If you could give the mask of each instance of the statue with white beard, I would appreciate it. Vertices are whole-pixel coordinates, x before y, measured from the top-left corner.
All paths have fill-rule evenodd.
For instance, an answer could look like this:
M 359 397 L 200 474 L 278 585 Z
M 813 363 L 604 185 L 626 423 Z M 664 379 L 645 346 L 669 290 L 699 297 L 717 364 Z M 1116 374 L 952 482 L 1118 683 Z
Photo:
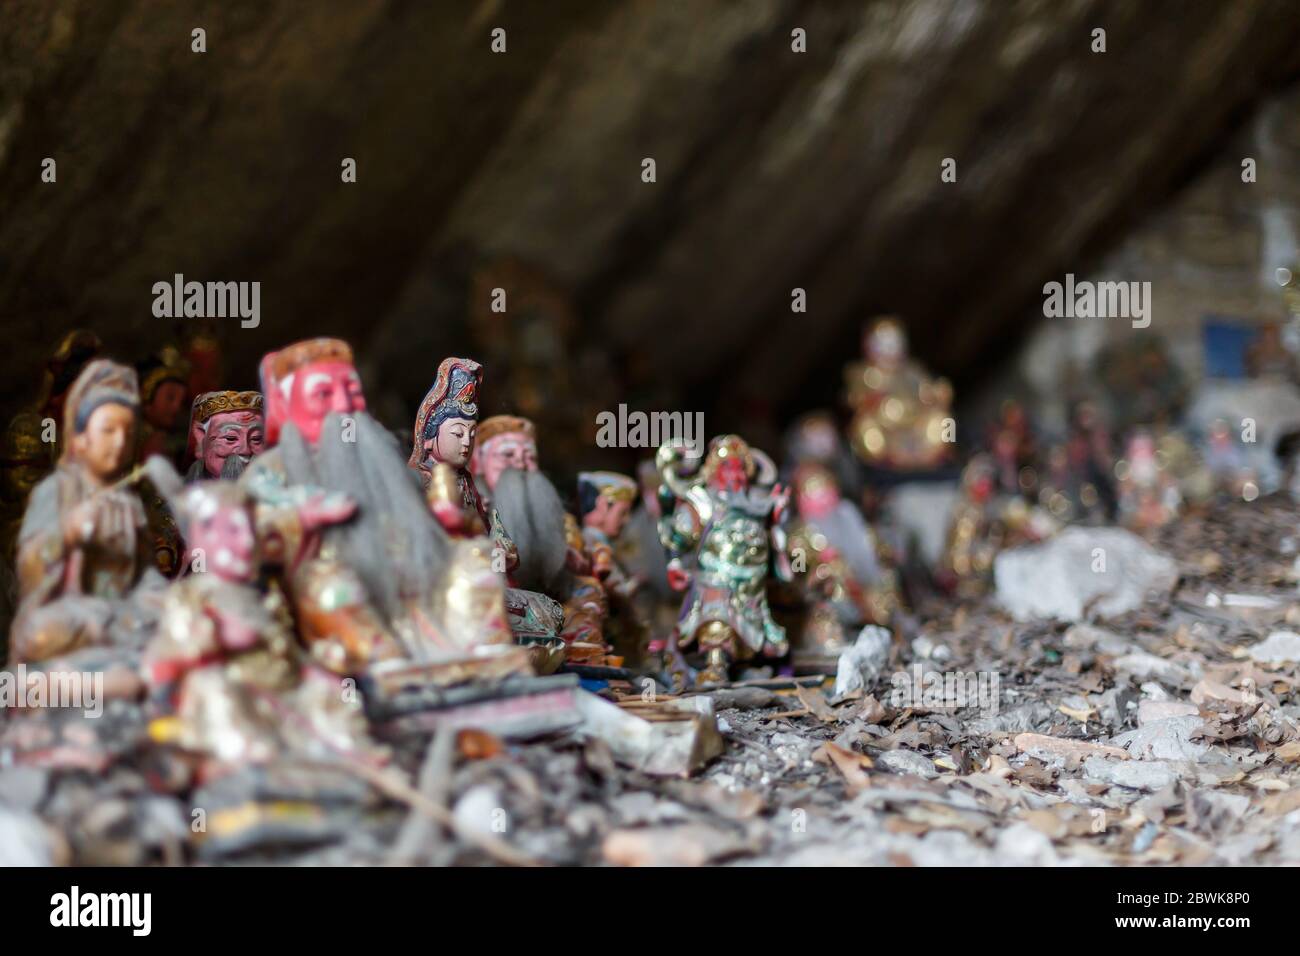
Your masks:
M 434 519 L 391 434 L 366 413 L 365 399 L 348 344 L 334 338 L 303 341 L 265 356 L 261 366 L 268 442 L 275 446 L 253 460 L 240 481 L 258 500 L 258 538 L 264 554 L 282 567 L 302 635 L 320 661 L 338 672 L 353 673 L 383 659 L 427 660 L 457 643 L 442 633 L 433 611 L 451 551 L 448 538 Z
M 520 587 L 551 596 L 563 604 L 563 625 L 561 631 L 569 661 L 597 664 L 608 662 L 603 630 L 609 607 L 603 584 L 594 574 L 578 520 L 566 512 L 553 483 L 539 469 L 534 423 L 518 416 L 500 415 L 485 420 L 479 428 L 470 466 L 474 477 L 486 487 L 480 491 L 518 552 L 518 566 L 512 570 L 511 581 Z
M 261 453 L 264 447 L 265 426 L 262 394 L 255 391 L 222 390 L 204 393 L 196 397 L 192 405 L 187 454 L 192 462 L 186 472 L 186 481 L 221 478 L 237 481 L 254 456 Z

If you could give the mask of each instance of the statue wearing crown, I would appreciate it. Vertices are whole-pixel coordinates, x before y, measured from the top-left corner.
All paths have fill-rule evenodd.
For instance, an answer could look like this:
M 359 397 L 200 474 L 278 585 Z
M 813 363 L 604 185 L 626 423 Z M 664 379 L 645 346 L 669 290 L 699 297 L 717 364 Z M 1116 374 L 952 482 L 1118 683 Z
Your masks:
M 197 395 L 192 404 L 186 455 L 189 465 L 185 475 L 187 481 L 222 478 L 237 480 L 255 456 L 264 451 L 265 435 L 264 400 L 262 394 L 256 391 L 218 390 Z
M 665 649 L 671 659 L 679 658 L 679 648 L 695 643 L 707 655 L 707 665 L 697 678 L 702 685 L 728 681 L 732 663 L 757 656 L 782 657 L 788 649 L 786 633 L 770 614 L 766 589 L 772 575 L 788 581 L 791 575 L 780 523 L 788 496 L 776 483 L 776 469 L 770 458 L 733 434 L 713 438 L 699 468 L 690 468 L 682 444 L 672 441 L 662 444 L 655 459 L 661 480 L 675 500 L 675 506 L 660 519 L 660 539 L 671 556 L 668 568 L 670 584 L 685 595 L 678 620 Z
M 413 431 L 413 445 L 407 464 L 416 473 L 425 489 L 429 508 L 449 535 L 490 556 L 498 587 L 512 580 L 520 564 L 519 551 L 497 512 L 485 498 L 471 474 L 469 465 L 475 453 L 479 426 L 477 401 L 482 379 L 481 364 L 467 358 L 449 357 L 441 362 L 434 383 L 420 405 Z M 521 643 L 534 645 L 534 665 L 540 672 L 554 669 L 564 658 L 557 636 L 564 618 L 559 604 L 541 592 L 505 586 L 503 596 L 510 633 Z
M 618 663 L 609 658 L 603 630 L 610 611 L 606 588 L 593 570 L 593 565 L 579 520 L 566 511 L 554 483 L 540 469 L 535 423 L 516 415 L 497 415 L 482 421 L 470 468 L 490 506 L 518 550 L 518 565 L 512 569 L 512 581 L 562 603 L 563 615 L 559 633 L 565 646 L 566 659 L 572 663 L 599 664 Z
M 869 466 L 895 471 L 920 471 L 942 466 L 950 461 L 953 446 L 951 437 L 945 434 L 945 424 L 950 417 L 951 387 L 945 379 L 931 377 L 908 354 L 906 334 L 900 321 L 888 316 L 875 321 L 864 333 L 864 360 L 845 367 L 846 399 L 853 416 L 849 426 L 849 440 L 856 454 Z

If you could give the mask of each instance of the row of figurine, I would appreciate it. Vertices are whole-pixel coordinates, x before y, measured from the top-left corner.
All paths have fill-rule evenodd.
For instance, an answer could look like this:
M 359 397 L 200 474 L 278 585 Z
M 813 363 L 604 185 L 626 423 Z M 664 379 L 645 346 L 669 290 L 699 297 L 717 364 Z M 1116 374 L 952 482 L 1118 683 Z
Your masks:
M 24 502 L 12 539 L 17 600 L 8 644 L 11 662 L 64 660 L 88 648 L 114 648 L 138 657 L 176 739 L 204 750 L 264 747 L 271 729 L 333 719 L 355 730 L 356 711 L 332 706 L 341 679 L 413 668 L 433 681 L 553 671 L 564 663 L 594 672 L 621 664 L 658 673 L 674 686 L 723 682 L 749 663 L 788 661 L 826 667 L 863 624 L 892 624 L 904 603 L 898 566 L 907 543 L 876 535 L 844 486 L 843 445 L 832 419 L 807 419 L 798 427 L 783 483 L 771 458 L 736 435 L 720 435 L 697 453 L 669 442 L 633 476 L 601 471 L 579 475 L 574 515 L 541 469 L 536 427 L 520 415 L 478 416 L 483 369 L 471 359 L 446 358 L 418 410 L 408 454 L 371 415 L 350 346 L 337 339 L 307 339 L 263 357 L 260 391 L 205 390 L 193 399 L 185 425 L 174 412 L 193 385 L 166 361 L 135 369 L 77 351 L 72 337 L 60 386 L 46 394 L 45 415 L 58 408 L 57 463 L 50 474 L 42 459 L 51 443 L 6 449 L 6 500 Z M 1003 547 L 1040 538 L 1110 499 L 1113 476 L 1138 523 L 1158 524 L 1177 505 L 1162 482 L 1155 440 L 1139 433 L 1126 459 L 1111 461 L 1109 437 L 1083 405 L 1064 453 L 1038 467 L 1024 413 L 1010 404 L 989 437 L 989 450 L 967 464 L 936 576 L 942 586 L 969 594 L 986 586 L 994 555 Z M 903 473 L 946 465 L 954 450 L 943 434 L 951 391 L 908 357 L 901 326 L 887 319 L 869 328 L 865 361 L 849 368 L 850 444 L 862 462 Z M 276 718 L 290 691 L 312 694 L 320 706 L 297 722 Z
M 676 686 L 725 682 L 744 661 L 787 658 L 790 644 L 769 603 L 768 586 L 777 578 L 803 587 L 817 625 L 832 643 L 866 622 L 887 622 L 897 603 L 896 586 L 859 511 L 841 498 L 830 470 L 809 463 L 793 479 L 797 519 L 786 520 L 790 496 L 770 458 L 735 435 L 718 436 L 698 452 L 667 442 L 635 477 L 606 471 L 580 474 L 574 515 L 540 467 L 535 428 L 525 417 L 501 415 L 478 421 L 482 366 L 466 358 L 446 358 L 419 409 L 408 454 L 370 414 L 350 346 L 341 340 L 318 337 L 267 354 L 260 365 L 261 391 L 208 391 L 193 399 L 184 479 L 165 454 L 140 450 L 141 387 L 137 370 L 102 357 L 88 361 L 65 392 L 58 463 L 31 488 L 15 543 L 17 604 L 9 634 L 9 663 L 75 666 L 79 653 L 111 649 L 144 673 L 162 737 L 233 761 L 259 755 L 294 737 L 334 747 L 366 747 L 365 729 L 339 683 L 362 675 L 420 673 L 435 681 L 552 672 L 564 663 L 593 670 L 628 665 L 656 672 Z

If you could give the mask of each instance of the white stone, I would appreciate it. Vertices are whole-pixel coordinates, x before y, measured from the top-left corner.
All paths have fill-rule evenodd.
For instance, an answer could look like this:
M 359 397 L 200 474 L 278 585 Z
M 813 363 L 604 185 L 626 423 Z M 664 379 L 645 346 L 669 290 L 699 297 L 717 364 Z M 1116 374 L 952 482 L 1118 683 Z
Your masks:
M 51 835 L 39 818 L 32 814 L 0 806 L 0 867 L 30 867 L 54 865 L 55 845 Z
M 908 750 L 900 749 L 885 752 L 878 757 L 876 762 L 878 766 L 895 773 L 918 775 L 928 780 L 938 776 L 938 772 L 935 767 L 933 761 L 918 753 Z
M 1290 631 L 1279 631 L 1271 632 L 1266 639 L 1250 649 L 1250 658 L 1261 663 L 1300 662 L 1300 634 Z
M 1182 701 L 1168 700 L 1157 700 L 1143 699 L 1138 704 L 1138 722 L 1140 727 L 1170 718 L 1183 717 L 1194 717 L 1198 715 L 1199 709 L 1195 704 Z
M 853 645 L 841 652 L 838 662 L 834 694 L 838 697 L 860 690 L 869 691 L 879 679 L 888 661 L 892 638 L 890 632 L 882 627 L 868 625 L 862 629 Z
M 1117 735 L 1111 742 L 1127 749 L 1131 757 L 1139 759 L 1170 760 L 1197 760 L 1209 750 L 1208 745 L 1192 742 L 1192 736 L 1204 723 L 1196 712 L 1191 715 L 1167 717 L 1142 724 L 1138 729 Z
M 1083 763 L 1085 775 L 1094 780 L 1131 789 L 1146 791 L 1161 790 L 1178 779 L 1178 774 L 1167 761 L 1113 761 L 1100 757 L 1090 757 Z
M 1178 565 L 1173 559 L 1155 550 L 1139 537 L 1123 529 L 1072 527 L 1046 542 L 1005 551 L 996 557 L 994 571 L 998 599 L 1016 619 L 1051 618 L 1079 622 L 1089 610 L 1103 617 L 1117 616 L 1140 607 L 1150 592 L 1169 594 L 1178 580 Z

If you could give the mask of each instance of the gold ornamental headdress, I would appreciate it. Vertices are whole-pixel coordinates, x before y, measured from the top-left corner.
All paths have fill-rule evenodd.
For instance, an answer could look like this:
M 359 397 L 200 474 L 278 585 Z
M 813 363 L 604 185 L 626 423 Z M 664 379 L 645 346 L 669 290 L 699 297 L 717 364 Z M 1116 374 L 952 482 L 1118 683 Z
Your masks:
M 204 425 L 215 415 L 228 412 L 249 411 L 262 414 L 264 405 L 263 393 L 255 391 L 220 390 L 204 393 L 195 398 L 192 406 L 191 425 Z
M 439 427 L 444 421 L 455 418 L 478 420 L 477 396 L 482 380 L 482 366 L 470 358 L 448 357 L 440 364 L 435 381 L 421 403 L 413 431 L 413 446 L 408 465 L 413 468 L 419 467 L 424 458 L 424 442 L 434 439 Z

